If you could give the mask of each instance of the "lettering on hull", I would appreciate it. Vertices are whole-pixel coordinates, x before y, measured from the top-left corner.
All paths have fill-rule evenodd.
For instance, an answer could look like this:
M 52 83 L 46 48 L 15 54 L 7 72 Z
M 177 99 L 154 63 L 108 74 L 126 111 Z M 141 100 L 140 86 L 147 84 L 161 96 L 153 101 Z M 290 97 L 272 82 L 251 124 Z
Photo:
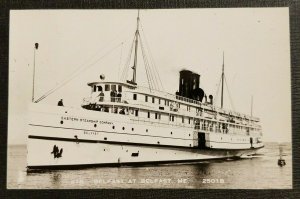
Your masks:
M 108 124 L 112 125 L 113 123 L 108 121 L 94 120 L 90 119 L 82 118 L 67 116 L 61 116 L 61 119 L 62 121 L 65 120 L 79 122 L 83 122 L 92 123 L 96 124 L 94 123 L 104 124 Z

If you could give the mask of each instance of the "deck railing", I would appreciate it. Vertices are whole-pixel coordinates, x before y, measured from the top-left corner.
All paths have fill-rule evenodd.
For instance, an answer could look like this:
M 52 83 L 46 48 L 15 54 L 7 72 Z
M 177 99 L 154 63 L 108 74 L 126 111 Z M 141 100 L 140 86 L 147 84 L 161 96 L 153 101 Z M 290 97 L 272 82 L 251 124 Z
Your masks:
M 125 103 L 125 101 L 121 99 L 125 99 L 121 97 L 111 97 L 109 98 L 105 97 L 101 97 L 97 96 L 93 98 L 92 97 L 86 98 L 83 99 L 83 103 L 81 104 L 85 105 L 93 103 L 102 102 L 110 102 Z
M 157 95 L 168 98 L 172 99 L 176 99 L 182 101 L 191 103 L 199 105 L 203 104 L 202 103 L 202 102 L 188 98 L 182 96 L 171 94 L 166 92 L 153 89 L 147 88 L 148 87 L 138 86 L 137 89 L 141 91 L 147 92 L 148 93 L 152 93 L 153 95 Z
M 148 87 L 139 86 L 136 88 L 147 93 L 150 93 L 154 95 L 158 95 L 164 97 L 172 99 L 176 99 L 182 101 L 198 105 L 200 106 L 203 105 L 203 108 L 206 107 L 212 110 L 223 113 L 228 114 L 236 115 L 238 116 L 245 117 L 249 119 L 252 117 L 245 114 L 242 114 L 235 111 L 230 110 L 218 107 L 208 103 L 203 103 L 197 100 L 195 100 L 181 96 L 172 94 L 166 92 L 148 88 Z M 253 119 L 259 121 L 259 118 L 255 117 L 252 116 Z

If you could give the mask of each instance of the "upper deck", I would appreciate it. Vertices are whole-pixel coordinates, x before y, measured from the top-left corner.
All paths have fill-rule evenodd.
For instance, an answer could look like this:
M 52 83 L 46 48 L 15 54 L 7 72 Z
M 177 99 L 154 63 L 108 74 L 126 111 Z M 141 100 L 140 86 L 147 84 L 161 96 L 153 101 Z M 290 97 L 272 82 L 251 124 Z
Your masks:
M 250 121 L 251 122 L 260 122 L 259 118 L 255 117 L 218 107 L 207 101 L 203 102 L 172 94 L 165 92 L 152 89 L 127 83 L 122 82 L 104 81 L 99 82 L 92 82 L 87 85 L 91 87 L 91 96 L 87 99 L 85 98 L 84 104 L 89 103 L 120 103 L 124 103 L 130 105 L 137 105 L 137 100 L 139 103 L 139 105 L 143 105 L 149 107 L 149 105 L 157 103 L 157 104 L 167 106 L 174 106 L 174 111 L 184 108 L 188 111 L 192 108 L 199 112 L 200 109 L 205 111 L 217 113 L 221 116 L 228 116 Z

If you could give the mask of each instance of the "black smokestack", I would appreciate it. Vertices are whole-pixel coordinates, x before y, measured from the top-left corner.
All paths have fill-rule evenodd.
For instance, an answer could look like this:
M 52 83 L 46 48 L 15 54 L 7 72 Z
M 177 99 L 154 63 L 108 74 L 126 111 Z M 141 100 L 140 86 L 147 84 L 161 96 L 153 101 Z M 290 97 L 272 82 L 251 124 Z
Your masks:
M 204 95 L 204 91 L 199 87 L 200 83 L 200 75 L 191 71 L 187 70 L 182 70 L 180 71 L 179 86 L 179 90 L 178 95 L 191 99 L 202 101 Z

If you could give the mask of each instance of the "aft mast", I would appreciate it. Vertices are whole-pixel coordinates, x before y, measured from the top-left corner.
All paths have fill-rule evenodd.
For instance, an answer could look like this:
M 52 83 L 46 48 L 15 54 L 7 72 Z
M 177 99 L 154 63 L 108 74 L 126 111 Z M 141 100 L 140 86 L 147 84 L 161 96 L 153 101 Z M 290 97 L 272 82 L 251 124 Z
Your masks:
M 224 80 L 224 51 L 223 53 L 223 58 L 222 73 L 222 81 L 221 96 L 221 108 L 223 108 L 223 94 Z
M 251 97 L 251 118 L 253 115 L 253 94 Z
M 136 83 L 136 76 L 137 60 L 137 55 L 138 45 L 139 29 L 139 19 L 140 21 L 139 15 L 139 11 L 138 9 L 137 24 L 137 28 L 135 34 L 135 51 L 134 60 L 134 64 L 132 68 L 133 70 L 133 77 L 132 81 L 135 85 Z

